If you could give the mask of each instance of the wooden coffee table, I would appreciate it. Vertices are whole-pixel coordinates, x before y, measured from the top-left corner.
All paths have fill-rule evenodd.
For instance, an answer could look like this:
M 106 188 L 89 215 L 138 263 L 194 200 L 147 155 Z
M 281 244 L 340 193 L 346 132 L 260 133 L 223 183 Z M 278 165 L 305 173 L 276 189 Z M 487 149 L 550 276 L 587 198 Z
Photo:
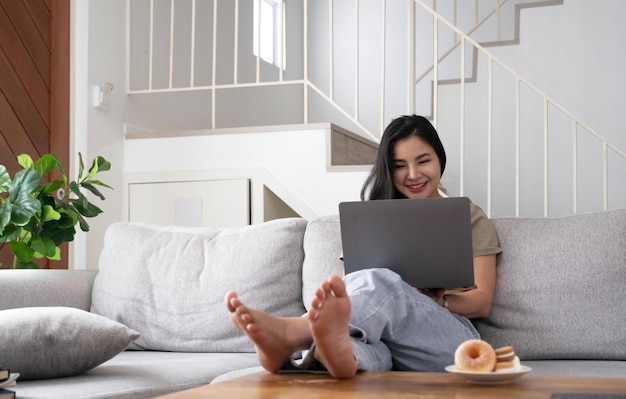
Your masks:
M 462 376 L 446 373 L 394 372 L 361 372 L 354 379 L 338 380 L 324 374 L 273 374 L 261 372 L 228 381 L 187 390 L 161 397 L 163 399 L 197 399 L 202 398 L 223 399 L 254 398 L 258 399 L 283 398 L 310 399 L 315 398 L 384 398 L 429 398 L 480 399 L 499 398 L 550 399 L 552 394 L 578 394 L 576 395 L 556 395 L 560 399 L 585 399 L 586 395 L 590 398 L 597 399 L 607 395 L 606 399 L 626 398 L 626 379 L 562 377 L 544 376 L 528 374 L 506 384 L 494 385 L 479 385 L 467 382 Z

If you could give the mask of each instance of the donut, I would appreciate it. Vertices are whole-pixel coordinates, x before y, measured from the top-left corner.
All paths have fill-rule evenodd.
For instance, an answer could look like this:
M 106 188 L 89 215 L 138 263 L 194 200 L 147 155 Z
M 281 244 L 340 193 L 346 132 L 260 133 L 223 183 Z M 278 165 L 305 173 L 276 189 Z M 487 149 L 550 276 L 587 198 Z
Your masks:
M 472 339 L 461 343 L 456 350 L 454 356 L 456 368 L 461 371 L 484 372 L 489 372 L 493 371 L 496 363 L 496 356 L 495 351 L 491 345 L 485 341 L 477 339 Z

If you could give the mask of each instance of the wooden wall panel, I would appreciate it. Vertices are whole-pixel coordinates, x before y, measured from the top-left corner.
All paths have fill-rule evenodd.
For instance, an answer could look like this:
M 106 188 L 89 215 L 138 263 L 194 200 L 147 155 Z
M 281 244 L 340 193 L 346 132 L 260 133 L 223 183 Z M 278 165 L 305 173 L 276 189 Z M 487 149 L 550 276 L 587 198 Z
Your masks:
M 19 169 L 15 158 L 20 154 L 27 153 L 35 159 L 48 152 L 54 152 L 64 165 L 68 174 L 69 148 L 69 53 L 70 0 L 0 0 L 0 164 L 5 165 L 12 175 Z M 41 267 L 67 268 L 67 246 L 63 246 L 62 262 L 42 262 Z M 0 262 L 6 267 L 10 267 L 12 256 L 6 244 L 0 247 Z

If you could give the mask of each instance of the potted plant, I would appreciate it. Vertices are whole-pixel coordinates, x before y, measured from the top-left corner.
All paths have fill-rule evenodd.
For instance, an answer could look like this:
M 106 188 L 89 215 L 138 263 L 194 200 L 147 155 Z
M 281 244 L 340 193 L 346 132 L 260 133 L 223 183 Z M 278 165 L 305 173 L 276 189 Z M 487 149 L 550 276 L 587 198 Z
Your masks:
M 97 174 L 110 169 L 110 163 L 100 156 L 95 157 L 87 173 L 83 176 L 85 171 L 81 154 L 79 152 L 79 168 L 77 181 L 69 181 L 61 164 L 55 154 L 45 154 L 35 162 L 26 154 L 19 155 L 17 160 L 22 169 L 18 171 L 12 180 L 4 164 L 0 166 L 0 242 L 8 242 L 14 257 L 12 268 L 39 268 L 32 258 L 47 258 L 53 260 L 60 260 L 60 245 L 73 240 L 76 231 L 75 227 L 78 223 L 82 231 L 89 231 L 89 226 L 85 218 L 98 216 L 103 211 L 89 201 L 82 189 L 86 190 L 102 200 L 106 199 L 97 187 L 111 187 L 96 179 Z M 62 179 L 54 179 L 47 177 L 56 168 L 59 172 Z

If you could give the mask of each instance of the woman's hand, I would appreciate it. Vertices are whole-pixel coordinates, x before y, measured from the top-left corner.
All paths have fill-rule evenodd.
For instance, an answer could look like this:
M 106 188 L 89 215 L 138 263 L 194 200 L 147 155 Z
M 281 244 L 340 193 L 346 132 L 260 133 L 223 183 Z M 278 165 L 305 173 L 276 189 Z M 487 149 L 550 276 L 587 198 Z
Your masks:
M 488 317 L 491 311 L 495 291 L 496 281 L 496 255 L 486 255 L 474 258 L 474 270 L 476 289 L 460 293 L 447 295 L 448 307 L 450 311 L 464 316 L 468 318 L 475 318 Z

